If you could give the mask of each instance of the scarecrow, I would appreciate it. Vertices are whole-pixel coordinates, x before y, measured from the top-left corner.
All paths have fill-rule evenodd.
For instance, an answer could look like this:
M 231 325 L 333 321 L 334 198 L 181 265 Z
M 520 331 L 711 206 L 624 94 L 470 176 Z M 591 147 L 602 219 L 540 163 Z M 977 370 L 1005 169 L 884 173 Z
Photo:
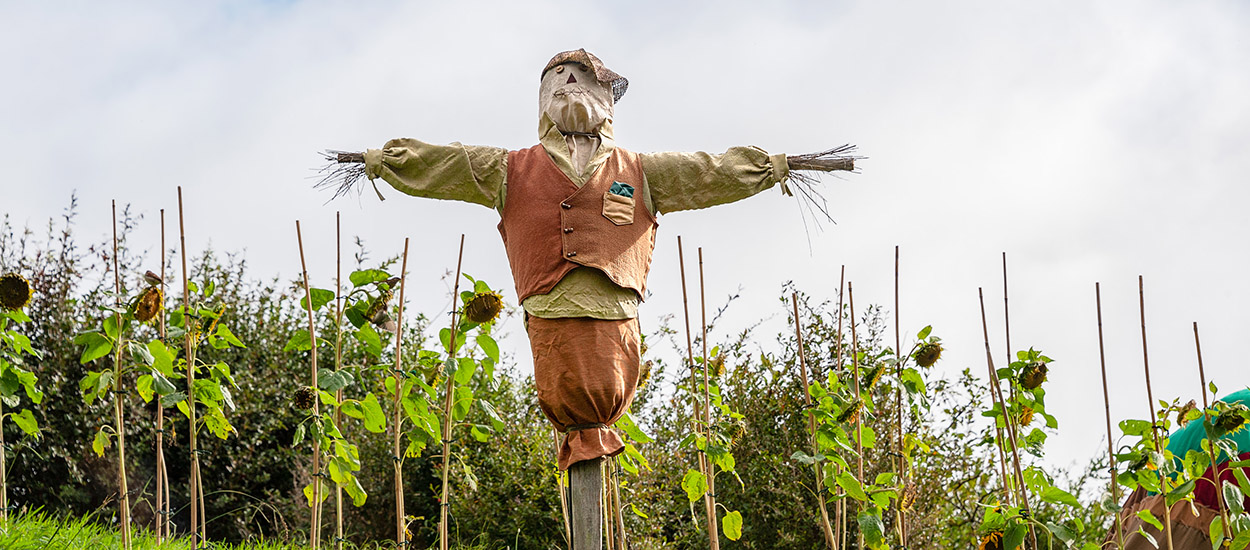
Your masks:
M 362 153 L 328 151 L 328 174 L 317 187 L 332 187 L 337 197 L 358 188 L 368 178 L 381 199 L 375 180 L 381 178 L 395 189 L 411 196 L 471 202 L 495 209 L 530 340 L 538 400 L 547 418 L 565 435 L 558 457 L 559 468 L 622 452 L 625 444 L 610 427 L 628 408 L 636 391 L 640 364 L 639 304 L 644 298 L 659 214 L 704 208 L 745 199 L 778 184 L 787 195 L 797 190 L 810 212 L 828 217 L 812 177 L 795 171 L 854 170 L 853 146 L 804 155 L 770 154 L 756 147 L 734 147 L 722 154 L 664 152 L 639 154 L 615 145 L 612 112 L 628 88 L 628 80 L 607 68 L 596 56 L 581 49 L 556 54 L 542 70 L 539 91 L 539 144 L 516 152 L 490 146 L 436 145 L 412 139 L 396 139 Z

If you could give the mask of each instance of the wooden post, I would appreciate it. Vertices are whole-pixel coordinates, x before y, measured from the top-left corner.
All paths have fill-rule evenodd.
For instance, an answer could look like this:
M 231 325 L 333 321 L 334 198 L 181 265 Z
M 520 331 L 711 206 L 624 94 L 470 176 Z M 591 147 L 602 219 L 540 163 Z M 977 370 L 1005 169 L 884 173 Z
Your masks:
M 574 463 L 568 469 L 571 491 L 572 543 L 572 550 L 602 550 L 603 546 L 602 473 L 601 458 Z

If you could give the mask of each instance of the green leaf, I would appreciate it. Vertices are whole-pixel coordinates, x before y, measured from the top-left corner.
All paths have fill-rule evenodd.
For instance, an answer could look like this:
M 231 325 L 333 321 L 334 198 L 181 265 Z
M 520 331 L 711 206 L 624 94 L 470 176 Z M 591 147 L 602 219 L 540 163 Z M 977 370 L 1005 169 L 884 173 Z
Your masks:
M 742 535 L 742 516 L 740 512 L 735 510 L 728 513 L 722 518 L 722 530 L 725 536 L 731 540 L 739 540 Z
M 283 352 L 298 351 L 307 351 L 312 349 L 311 339 L 307 330 L 299 330 L 294 333 L 283 348 Z
M 159 340 L 153 340 L 147 344 L 148 353 L 153 357 L 152 367 L 156 370 L 167 376 L 172 376 L 174 369 L 173 362 L 175 357 L 171 351 Z
M 172 382 L 164 375 L 157 371 L 153 371 L 152 376 L 153 380 L 153 384 L 152 386 L 156 394 L 163 396 L 169 395 L 176 391 L 176 389 Z
M 1219 550 L 1222 546 L 1223 541 L 1224 527 L 1222 517 L 1215 517 L 1211 522 L 1209 526 L 1209 540 L 1211 541 L 1213 550 Z
M 1168 492 L 1165 498 L 1167 505 L 1170 506 L 1187 497 L 1195 489 L 1196 481 L 1192 479 Z
M 480 349 L 493 361 L 498 362 L 500 358 L 500 354 L 499 347 L 495 340 L 488 334 L 483 332 L 479 332 L 476 337 L 476 342 Z
M 24 433 L 31 436 L 38 437 L 40 433 L 37 420 L 32 412 L 28 409 L 24 409 L 19 413 L 11 416 L 11 418 L 19 427 Z
M 103 429 L 97 430 L 97 431 L 92 444 L 92 449 L 98 456 L 103 457 L 105 449 L 111 446 L 111 439 L 108 434 Z
M 875 508 L 870 508 L 859 512 L 857 519 L 860 531 L 864 537 L 865 543 L 871 547 L 874 547 L 880 544 L 883 538 L 884 526 L 880 517 L 874 513 Z
M 804 464 L 814 464 L 817 462 L 825 460 L 825 456 L 822 454 L 818 454 L 814 456 L 806 454 L 802 451 L 795 451 L 790 458 Z
M 1004 537 L 1002 548 L 1009 549 L 1021 548 L 1023 541 L 1028 530 L 1025 525 L 1015 522 L 1010 522 L 1007 527 Z
M 352 497 L 353 506 L 358 507 L 362 506 L 367 501 L 367 494 L 356 476 L 352 475 L 342 486 L 347 493 Z
M 470 388 L 463 386 L 456 388 L 452 414 L 453 420 L 457 422 L 463 421 L 467 414 L 473 402 L 474 394 Z
M 355 287 L 359 287 L 376 282 L 388 280 L 390 276 L 387 272 L 375 269 L 368 269 L 364 270 L 359 270 L 354 272 L 349 275 L 349 280 Z
M 154 361 L 154 358 L 146 346 L 140 344 L 135 342 L 128 342 L 126 347 L 129 355 L 132 359 L 144 365 L 149 366 L 153 365 Z
M 1151 425 L 1149 421 L 1128 419 L 1130 420 L 1124 420 L 1119 423 L 1119 428 L 1125 435 L 1134 436 L 1143 436 L 1151 432 Z
M 470 429 L 471 434 L 473 438 L 479 442 L 484 442 L 488 441 L 490 437 L 490 433 L 482 428 L 485 428 L 485 426 L 473 425 Z
M 233 334 L 227 326 L 223 324 L 218 324 L 215 333 L 217 337 L 235 347 L 246 348 L 243 342 Z
M 370 324 L 364 324 L 353 335 L 365 348 L 366 353 L 375 358 L 379 358 L 382 352 L 382 345 L 380 336 Z
M 111 315 L 104 318 L 103 325 L 104 332 L 107 337 L 115 342 L 118 338 L 119 332 L 118 326 L 119 327 L 118 319 L 116 315 Z
M 136 390 L 142 400 L 146 403 L 151 401 L 154 395 L 153 387 L 153 377 L 150 375 L 142 375 L 137 378 L 136 385 Z
M 917 340 L 925 340 L 930 334 L 932 330 L 932 326 L 925 326 L 917 335 Z
M 1057 524 L 1053 522 L 1046 522 L 1045 525 L 1048 530 L 1056 537 L 1066 543 L 1071 543 L 1075 538 L 1075 534 L 1065 526 Z
M 687 495 L 689 502 L 693 503 L 701 499 L 708 490 L 705 476 L 700 472 L 691 468 L 683 478 L 681 485 Z
M 629 412 L 626 410 L 613 426 L 624 431 L 628 437 L 634 441 L 641 443 L 650 443 L 654 441 L 654 438 L 643 432 Z
M 496 410 L 489 402 L 483 399 L 477 401 L 479 405 L 487 415 L 491 422 L 493 427 L 496 431 L 500 431 L 504 429 L 505 423 Z
M 458 385 L 463 385 L 468 383 L 471 379 L 477 367 L 477 363 L 470 358 L 466 357 L 458 358 L 458 367 L 455 373 L 455 383 Z
M 324 503 L 330 491 L 328 485 L 319 479 L 317 479 L 313 481 L 320 485 L 319 501 Z M 310 509 L 314 504 L 314 488 L 312 484 L 308 484 L 303 490 L 304 495 L 306 498 Z
M 1222 489 L 1224 501 L 1227 504 L 1229 511 L 1235 515 L 1241 515 L 1244 511 L 1243 507 L 1244 499 L 1242 492 L 1234 485 L 1224 480 Z
M 80 364 L 86 364 L 99 358 L 107 356 L 113 348 L 112 341 L 103 335 L 97 332 L 80 333 L 74 340 L 76 344 L 84 346 L 83 352 L 80 358 Z
M 637 508 L 633 503 L 630 503 L 631 511 L 637 516 L 643 519 L 648 519 L 649 516 L 644 513 Z
M 381 433 L 385 431 L 386 419 L 376 394 L 370 393 L 361 402 L 361 407 L 364 417 L 364 425 L 367 430 L 374 433 Z
M 1164 529 L 1162 523 L 1154 515 L 1150 510 L 1141 510 L 1136 513 L 1137 517 L 1143 520 L 1143 521 L 1161 531 Z
M 849 472 L 841 472 L 836 478 L 837 484 L 841 487 L 853 498 L 862 502 L 867 500 L 867 496 L 858 480 Z
M 312 288 L 308 291 L 312 299 L 312 310 L 318 310 L 326 304 L 335 299 L 335 294 L 333 291 L 316 288 Z M 300 308 L 306 310 L 308 307 L 308 295 L 300 299 Z
M 1044 501 L 1064 504 L 1076 508 L 1080 508 L 1081 504 L 1073 495 L 1057 487 L 1050 486 L 1043 491 L 1041 497 Z
M 299 445 L 305 438 L 306 434 L 306 429 L 305 424 L 302 423 L 296 426 L 295 432 L 293 437 L 292 447 Z

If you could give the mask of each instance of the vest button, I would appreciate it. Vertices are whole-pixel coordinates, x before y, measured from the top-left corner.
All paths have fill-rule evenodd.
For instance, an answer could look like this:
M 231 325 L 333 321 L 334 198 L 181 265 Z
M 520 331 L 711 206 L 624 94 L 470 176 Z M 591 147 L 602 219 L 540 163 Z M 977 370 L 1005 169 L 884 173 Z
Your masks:
M 573 232 L 573 228 L 569 227 L 571 228 L 565 228 L 564 227 L 563 232 L 567 234 Z
M 564 209 L 570 209 L 571 207 L 572 206 L 568 203 L 561 203 L 561 207 Z
M 573 252 L 569 252 L 565 255 L 570 258 L 576 256 L 577 253 L 574 251 Z

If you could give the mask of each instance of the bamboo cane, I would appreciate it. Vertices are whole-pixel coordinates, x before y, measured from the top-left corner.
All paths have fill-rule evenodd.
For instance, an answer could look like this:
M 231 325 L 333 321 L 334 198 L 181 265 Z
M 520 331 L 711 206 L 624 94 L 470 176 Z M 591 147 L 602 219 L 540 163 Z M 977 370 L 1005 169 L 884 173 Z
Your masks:
M 452 423 L 452 408 L 454 397 L 454 376 L 448 374 L 445 389 L 443 437 L 442 442 L 442 461 L 439 536 L 440 550 L 449 550 L 448 531 L 448 515 L 450 504 L 447 499 L 448 489 L 448 476 Z M 449 365 L 455 362 L 457 334 L 457 314 L 459 310 L 457 306 L 460 301 L 458 288 L 460 280 L 465 236 L 461 234 L 455 279 L 453 287 L 450 335 L 448 345 Z
M 1217 465 L 1217 454 L 1212 441 L 1208 443 L 1208 450 L 1212 466 L 1213 478 L 1216 486 L 1215 490 L 1217 505 L 1225 529 L 1230 525 L 1228 515 L 1223 496 L 1223 489 L 1219 474 L 1219 469 Z M 1197 321 L 1194 321 L 1193 326 L 1198 367 L 1202 389 L 1203 407 L 1203 416 L 1204 424 L 1209 421 L 1208 409 L 1210 405 L 1207 395 L 1207 386 L 1201 352 L 1201 348 Z
M 1162 456 L 1163 452 L 1157 429 L 1158 423 L 1151 385 L 1149 368 L 1144 307 L 1144 278 L 1139 275 L 1139 311 L 1140 311 L 1144 369 L 1148 401 L 1151 418 L 1151 430 L 1153 442 L 1157 452 Z M 1165 499 L 1165 516 L 1163 520 L 1168 550 L 1173 550 L 1172 529 L 1172 523 L 1170 518 L 1171 506 L 1167 506 Z M 1164 494 L 1167 494 L 1167 476 L 1160 476 L 1160 484 Z
M 403 489 L 402 470 L 402 462 L 403 456 L 400 443 L 402 422 L 401 392 L 403 383 L 401 365 L 402 355 L 403 313 L 406 285 L 406 269 L 409 245 L 409 240 L 406 236 L 404 246 L 400 278 L 400 292 L 396 322 L 395 343 L 395 365 L 393 372 L 395 392 L 393 406 L 394 415 L 393 422 L 394 428 L 393 449 L 394 485 L 396 508 L 397 546 L 404 547 L 410 542 L 407 536 L 407 524 Z
M 700 424 L 703 414 L 703 409 L 698 394 L 697 372 L 693 362 L 692 339 L 688 301 L 688 295 L 684 267 L 684 257 L 681 236 L 678 236 L 679 270 L 682 286 L 683 308 L 687 345 L 687 362 L 690 368 L 690 387 L 692 402 L 692 411 L 693 419 L 691 425 L 696 436 L 702 435 Z M 714 503 L 709 495 L 704 494 L 704 499 L 706 522 L 710 542 L 716 530 L 716 521 Z M 700 450 L 697 454 L 699 471 L 707 480 L 709 476 L 707 456 Z
M 308 328 L 311 345 L 310 356 L 311 380 L 311 387 L 315 390 L 319 390 L 317 366 L 317 342 L 314 315 L 309 281 L 299 220 L 295 222 L 297 233 L 297 238 L 300 255 L 302 274 L 305 292 L 306 310 L 308 318 Z M 315 550 L 320 546 L 320 538 L 322 489 L 320 455 L 320 438 L 316 436 L 313 440 L 312 475 L 313 479 L 313 499 L 311 506 L 310 547 Z M 314 399 L 312 413 L 313 417 L 319 417 L 319 399 Z
M 845 264 L 840 267 L 840 278 L 838 294 L 839 300 L 837 313 L 838 317 L 836 351 L 836 367 L 837 371 L 843 371 L 843 314 L 845 275 Z M 849 530 L 845 528 L 845 499 L 839 497 L 835 506 L 835 537 L 840 548 L 847 548 L 846 538 Z M 840 497 L 842 493 L 841 486 L 836 486 L 834 495 Z M 839 475 L 842 467 L 838 466 Z
M 336 283 L 335 298 L 336 305 L 335 328 L 336 332 L 335 353 L 335 373 L 339 372 L 342 367 L 342 334 L 343 302 L 341 278 L 341 213 L 336 211 Z M 342 550 L 344 541 L 343 522 L 343 509 L 342 488 L 335 483 L 335 506 L 336 514 L 334 547 L 338 550 Z M 342 413 L 341 406 L 335 406 L 334 419 L 336 427 L 341 426 L 342 422 Z M 339 388 L 336 392 L 336 402 L 342 404 L 344 395 L 343 389 Z
M 698 247 L 700 294 L 701 324 L 701 338 L 703 373 L 704 405 L 704 422 L 707 436 L 706 441 L 710 446 L 712 432 L 711 427 L 709 369 L 707 351 L 707 328 L 706 305 L 702 247 Z M 708 489 L 705 502 L 707 509 L 709 528 L 709 538 L 711 550 L 719 550 L 719 535 L 715 510 L 716 504 L 715 481 L 715 464 L 710 460 L 706 460 L 707 471 L 706 476 L 706 481 Z
M 1116 462 L 1114 449 L 1109 401 L 1109 393 L 1106 372 L 1106 367 L 1101 309 L 1100 284 L 1095 282 L 1096 296 L 1096 305 L 1099 339 L 1099 351 L 1106 416 L 1106 424 L 1108 439 L 1108 453 L 1111 476 L 1111 491 L 1113 499 L 1118 505 L 1120 501 L 1118 487 Z M 1119 548 L 1123 549 L 1125 545 L 1123 529 L 1123 521 L 1121 512 L 1116 512 L 1116 529 Z
M 620 550 L 628 550 L 628 545 L 623 517 L 624 517 L 620 491 L 620 466 L 614 462 L 611 465 L 612 496 L 614 504 L 613 509 L 616 519 L 616 527 L 618 536 L 617 547 Z
M 565 484 L 563 479 L 564 473 L 557 468 L 555 478 L 560 499 L 561 511 L 563 521 L 564 531 L 568 548 L 571 548 L 572 542 L 570 521 L 568 503 L 568 495 L 565 489 Z M 561 441 L 559 431 L 552 427 L 554 456 L 558 462 Z
M 1004 294 L 1004 329 L 1005 341 L 1006 365 L 1012 364 L 1012 356 L 1010 340 L 1009 308 L 1008 299 L 1008 283 L 1006 253 L 1002 253 L 1003 288 Z M 1015 390 L 1014 385 L 1009 384 L 1009 395 L 1011 402 L 1015 403 Z M 1003 408 L 1004 417 L 1007 422 L 1013 422 L 1013 419 L 1006 409 L 1005 402 Z M 1018 479 L 1017 491 L 1025 491 L 1023 484 L 1022 479 Z M 1011 445 L 1013 448 L 1018 444 L 1013 435 Z M 1036 542 L 1034 539 L 1034 546 L 1036 549 Z M 996 372 L 995 373 L 995 379 L 997 379 Z
M 896 442 L 898 447 L 895 461 L 896 471 L 901 472 L 904 482 L 904 493 L 910 482 L 909 465 L 904 457 L 903 421 L 902 410 L 904 406 L 902 401 L 901 390 L 902 384 L 901 380 L 902 366 L 904 360 L 901 344 L 901 306 L 899 296 L 900 262 L 900 248 L 896 244 L 895 253 L 894 298 L 896 319 L 895 323 L 896 377 L 899 381 L 896 387 L 896 420 L 897 430 Z M 907 543 L 906 510 L 900 499 L 896 521 L 896 526 L 901 546 L 905 548 Z
M 202 489 L 199 484 L 199 451 L 197 447 L 197 425 L 196 400 L 194 391 L 195 373 L 195 352 L 194 331 L 190 325 L 192 313 L 189 306 L 189 284 L 186 256 L 185 223 L 181 185 L 178 189 L 180 256 L 181 260 L 183 291 L 183 309 L 186 326 L 184 343 L 187 366 L 187 397 L 189 417 L 189 447 L 191 466 L 189 475 L 190 495 L 190 529 L 194 548 L 200 548 L 200 543 L 205 540 L 199 503 L 202 499 Z
M 857 482 L 862 486 L 864 482 L 863 451 L 862 438 L 863 408 L 865 407 L 861 395 L 860 378 L 858 360 L 858 343 L 856 329 L 856 321 L 853 297 L 853 284 L 848 280 L 847 285 L 847 293 L 851 319 L 852 351 L 852 375 L 855 385 L 855 398 L 861 410 L 855 417 L 856 448 L 857 456 Z M 864 548 L 864 543 L 862 531 L 857 530 L 857 548 Z M 861 512 L 863 507 L 862 502 L 859 506 Z
M 120 493 L 119 508 L 123 549 L 129 550 L 131 546 L 131 536 L 129 512 L 129 495 L 126 471 L 124 409 L 124 391 L 122 386 L 123 370 L 122 364 L 123 320 L 120 312 L 115 312 L 115 318 L 118 334 L 115 344 L 113 387 L 115 431 L 118 439 L 118 469 Z M 114 306 L 118 308 L 122 307 L 118 252 L 116 203 L 114 199 L 112 203 L 112 215 L 113 221 L 112 232 L 113 268 L 115 284 Z
M 164 408 L 160 398 L 158 398 L 156 416 L 157 421 L 156 440 L 156 525 L 155 532 L 158 544 L 171 536 L 169 529 L 169 514 L 168 480 L 164 454 Z M 160 340 L 164 345 L 166 338 L 166 315 L 164 309 L 165 252 L 166 248 L 165 229 L 165 209 L 160 209 L 161 258 L 160 263 L 161 294 L 162 304 L 158 314 L 159 320 L 159 334 Z
M 815 414 L 810 409 L 813 406 L 805 358 L 805 351 L 796 292 L 792 292 L 792 298 L 798 354 L 801 371 L 801 384 L 804 389 L 805 404 L 809 409 L 808 414 L 809 436 L 811 441 L 813 456 L 820 454 L 816 436 Z M 813 462 L 816 478 L 816 493 L 821 519 L 821 527 L 827 546 L 832 550 L 836 550 L 836 544 L 831 526 L 828 512 L 823 494 L 823 477 L 822 464 L 818 462 Z
M 600 484 L 600 508 L 605 542 L 604 546 L 605 550 L 614 550 L 616 537 L 615 518 L 613 511 L 614 502 L 612 498 L 609 459 L 599 461 L 601 483 Z
M 1017 441 L 1013 420 L 1007 410 L 1001 391 L 1001 385 L 994 366 L 989 341 L 982 288 L 978 288 L 987 360 L 987 367 L 989 371 L 991 394 L 1003 416 L 1006 426 L 1006 430 L 1011 449 L 1012 461 L 1020 502 L 1026 513 L 1031 517 L 1033 516 L 1023 478 L 1022 470 L 1020 464 Z M 1032 548 L 1038 548 L 1035 532 L 1032 523 L 1029 523 Z

